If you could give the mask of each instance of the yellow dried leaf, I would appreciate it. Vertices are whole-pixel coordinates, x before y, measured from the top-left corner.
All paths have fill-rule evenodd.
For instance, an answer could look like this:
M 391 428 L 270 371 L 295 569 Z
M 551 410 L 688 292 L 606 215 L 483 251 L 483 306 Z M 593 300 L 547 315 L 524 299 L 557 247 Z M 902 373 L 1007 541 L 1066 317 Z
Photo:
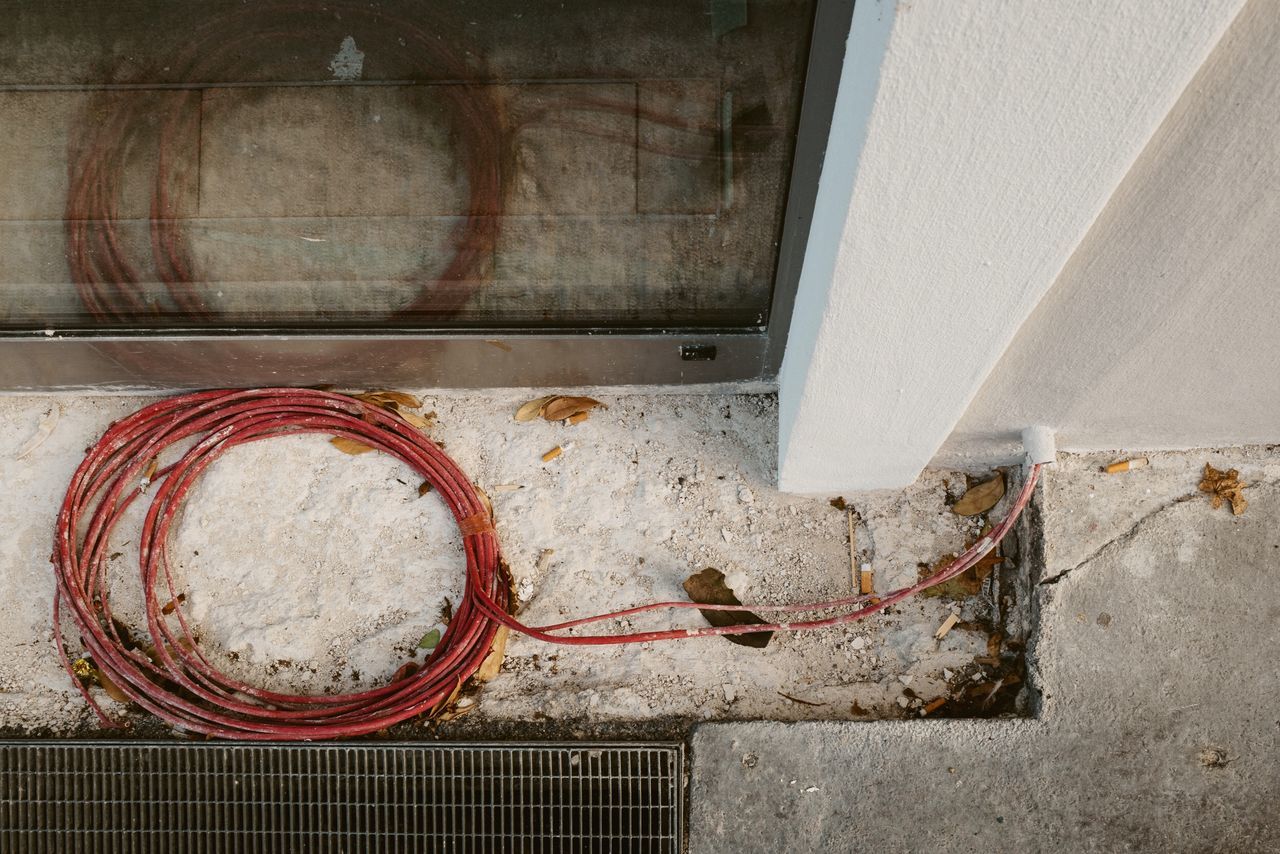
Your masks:
M 996 505 L 1005 493 L 1005 483 L 1003 474 L 997 474 L 994 478 L 971 487 L 952 508 L 953 513 L 963 516 L 973 516 L 986 512 Z
M 542 413 L 547 404 L 557 398 L 557 396 L 552 395 L 538 398 L 527 402 L 518 408 L 513 419 L 518 422 L 528 422 L 537 419 Z
M 509 634 L 508 626 L 501 626 L 496 634 L 490 651 L 475 674 L 475 679 L 480 682 L 488 682 L 497 676 L 501 670 L 504 659 L 506 642 Z
M 542 412 L 542 417 L 548 421 L 561 421 L 583 412 L 587 412 L 593 409 L 604 406 L 600 401 L 587 397 L 560 397 L 548 402 Z
M 352 455 L 357 455 L 369 452 L 375 449 L 361 442 L 345 437 L 335 437 L 330 440 L 330 443 L 343 452 Z

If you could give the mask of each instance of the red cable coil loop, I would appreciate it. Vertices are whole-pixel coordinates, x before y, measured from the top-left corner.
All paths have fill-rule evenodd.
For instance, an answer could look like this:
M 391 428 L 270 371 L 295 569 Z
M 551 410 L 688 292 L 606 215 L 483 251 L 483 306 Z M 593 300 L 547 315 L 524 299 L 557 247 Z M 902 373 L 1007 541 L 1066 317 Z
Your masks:
M 60 614 L 66 608 L 95 666 L 143 709 L 184 730 L 223 738 L 245 740 L 307 740 L 364 735 L 438 709 L 476 672 L 488 654 L 500 625 L 548 642 L 575 645 L 615 644 L 772 631 L 800 631 L 839 626 L 878 612 L 924 589 L 959 575 L 992 550 L 1012 527 L 1032 495 L 1041 467 L 1033 465 L 1007 516 L 990 533 L 933 576 L 883 596 L 857 595 L 818 603 L 716 607 L 723 611 L 816 611 L 855 606 L 855 610 L 836 616 L 792 622 L 662 630 L 603 635 L 555 634 L 580 626 L 661 609 L 702 609 L 708 606 L 685 601 L 655 603 L 544 626 L 527 626 L 510 614 L 510 583 L 487 509 L 469 478 L 431 439 L 389 410 L 345 395 L 308 389 L 270 388 L 197 392 L 157 402 L 111 425 L 74 473 L 58 517 L 53 558 L 58 590 L 54 605 L 55 640 L 65 667 L 104 724 L 113 724 L 75 676 L 60 631 Z M 176 629 L 164 618 L 162 603 L 179 601 L 166 547 L 176 513 L 201 473 L 227 449 L 253 441 L 297 433 L 317 433 L 353 439 L 399 459 L 428 481 L 449 507 L 462 532 L 466 562 L 465 593 L 441 639 L 420 669 L 406 678 L 366 691 L 341 695 L 286 694 L 253 687 L 218 671 L 201 651 L 179 604 L 174 610 Z M 109 537 L 125 510 L 148 489 L 141 483 L 147 468 L 166 449 L 189 438 L 196 441 L 177 461 L 159 469 L 139 542 L 147 625 L 156 660 L 126 641 L 112 616 L 106 574 Z

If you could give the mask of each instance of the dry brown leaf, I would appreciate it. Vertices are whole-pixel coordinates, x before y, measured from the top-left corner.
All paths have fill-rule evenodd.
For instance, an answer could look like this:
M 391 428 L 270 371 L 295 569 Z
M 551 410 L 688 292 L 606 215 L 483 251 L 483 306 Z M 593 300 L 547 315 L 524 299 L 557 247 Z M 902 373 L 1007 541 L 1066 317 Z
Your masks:
M 95 668 L 93 676 L 97 682 L 111 699 L 117 702 L 124 703 L 130 702 L 130 697 L 112 680 L 99 668 Z
M 450 695 L 427 716 L 427 720 L 446 720 L 451 717 L 454 710 L 454 705 L 462 689 L 464 682 L 463 678 L 459 677 L 456 685 Z
M 329 442 L 343 452 L 352 455 L 357 455 L 369 452 L 375 449 L 361 442 L 345 437 L 333 437 Z
M 548 421 L 559 421 L 567 419 L 582 412 L 587 412 L 593 409 L 605 406 L 600 401 L 587 397 L 557 397 L 547 403 L 542 412 L 542 417 Z
M 478 708 L 478 705 L 473 702 L 467 702 L 469 698 L 465 698 L 456 705 L 441 714 L 437 719 L 440 722 L 446 722 L 460 718 L 468 714 Z
M 425 495 L 431 491 L 432 487 L 429 481 L 424 480 L 418 488 L 418 496 L 420 497 Z
M 186 599 L 186 593 L 180 593 L 173 599 L 172 599 L 161 608 L 161 614 L 168 615 L 174 612 L 178 606 L 184 603 Z
M 419 415 L 413 412 L 397 408 L 396 412 L 401 418 L 416 428 L 423 430 L 430 430 L 434 425 L 434 419 L 435 413 L 433 412 L 425 416 Z
M 952 508 L 953 513 L 963 516 L 973 516 L 986 512 L 996 505 L 1005 493 L 1006 486 L 1003 474 L 997 474 L 995 477 L 971 487 Z
M 538 398 L 527 402 L 518 408 L 513 419 L 518 422 L 527 422 L 535 420 L 542 415 L 543 410 L 549 402 L 556 399 L 556 395 L 551 395 Z
M 474 487 L 477 495 L 488 514 L 491 520 L 495 518 L 494 509 L 492 502 L 487 493 L 480 486 L 476 485 Z
M 414 409 L 420 408 L 422 404 L 420 400 L 414 396 L 407 393 L 390 390 L 377 390 L 354 396 L 358 399 L 378 405 L 384 405 L 391 403 Z
M 1223 473 L 1206 462 L 1199 490 L 1209 494 L 1212 508 L 1217 509 L 1229 502 L 1233 514 L 1238 516 L 1244 513 L 1248 504 L 1241 491 L 1247 486 L 1239 481 L 1239 471 L 1233 468 Z
M 683 586 L 691 601 L 701 604 L 729 606 L 738 606 L 742 604 L 731 589 L 726 585 L 724 574 L 717 569 L 709 567 L 685 579 Z M 722 611 L 710 609 L 698 609 L 710 625 L 717 627 L 766 624 L 765 620 L 753 613 L 740 611 Z M 722 635 L 725 639 L 737 644 L 760 649 L 766 647 L 773 635 L 772 630 L 734 635 Z
M 508 626 L 501 626 L 496 634 L 490 651 L 473 677 L 480 682 L 489 682 L 498 675 L 502 668 L 509 631 Z
M 420 666 L 417 662 L 409 661 L 402 665 L 393 675 L 390 681 L 393 683 L 406 679 L 413 675 L 419 670 Z
M 942 597 L 957 600 L 965 599 L 980 593 L 984 581 L 989 577 L 995 566 L 1003 562 L 1004 557 L 996 552 L 990 552 L 971 567 L 952 579 L 925 589 L 918 594 L 923 597 Z M 919 581 L 935 575 L 956 559 L 956 555 L 945 555 L 932 565 L 920 564 L 918 573 Z

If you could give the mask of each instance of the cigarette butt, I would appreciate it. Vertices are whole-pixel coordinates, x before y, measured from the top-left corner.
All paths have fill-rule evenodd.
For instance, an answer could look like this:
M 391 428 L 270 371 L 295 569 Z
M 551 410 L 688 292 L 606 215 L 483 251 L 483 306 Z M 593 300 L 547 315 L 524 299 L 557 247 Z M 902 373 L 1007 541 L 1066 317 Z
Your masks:
M 589 412 L 584 411 L 575 414 L 566 419 L 569 425 L 575 425 L 581 423 L 589 418 Z
M 950 613 L 946 619 L 935 633 L 935 639 L 940 640 L 944 638 L 955 625 L 959 622 L 959 617 L 954 613 Z
M 873 570 L 867 564 L 860 569 L 860 594 L 869 594 L 874 592 L 874 586 L 873 582 L 874 576 Z
M 541 458 L 543 462 L 549 462 L 555 459 L 563 453 L 563 446 L 557 446 L 543 454 Z
M 1116 462 L 1109 465 L 1104 468 L 1104 472 L 1110 474 L 1120 473 L 1143 467 L 1149 464 L 1148 458 L 1144 457 L 1139 457 L 1131 459 Z
M 945 704 L 947 699 L 946 697 L 938 697 L 925 705 L 921 711 L 922 715 L 927 715 L 935 711 Z

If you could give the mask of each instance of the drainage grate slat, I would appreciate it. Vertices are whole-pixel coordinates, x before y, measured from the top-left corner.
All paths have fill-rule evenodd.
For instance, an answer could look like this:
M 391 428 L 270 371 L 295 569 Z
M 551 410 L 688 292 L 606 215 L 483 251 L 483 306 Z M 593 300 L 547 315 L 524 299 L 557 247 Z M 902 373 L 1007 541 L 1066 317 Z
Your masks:
M 683 748 L 678 744 L 306 744 L 248 745 L 200 743 L 0 741 L 0 851 L 115 852 L 363 851 L 540 852 L 679 852 L 682 846 Z

